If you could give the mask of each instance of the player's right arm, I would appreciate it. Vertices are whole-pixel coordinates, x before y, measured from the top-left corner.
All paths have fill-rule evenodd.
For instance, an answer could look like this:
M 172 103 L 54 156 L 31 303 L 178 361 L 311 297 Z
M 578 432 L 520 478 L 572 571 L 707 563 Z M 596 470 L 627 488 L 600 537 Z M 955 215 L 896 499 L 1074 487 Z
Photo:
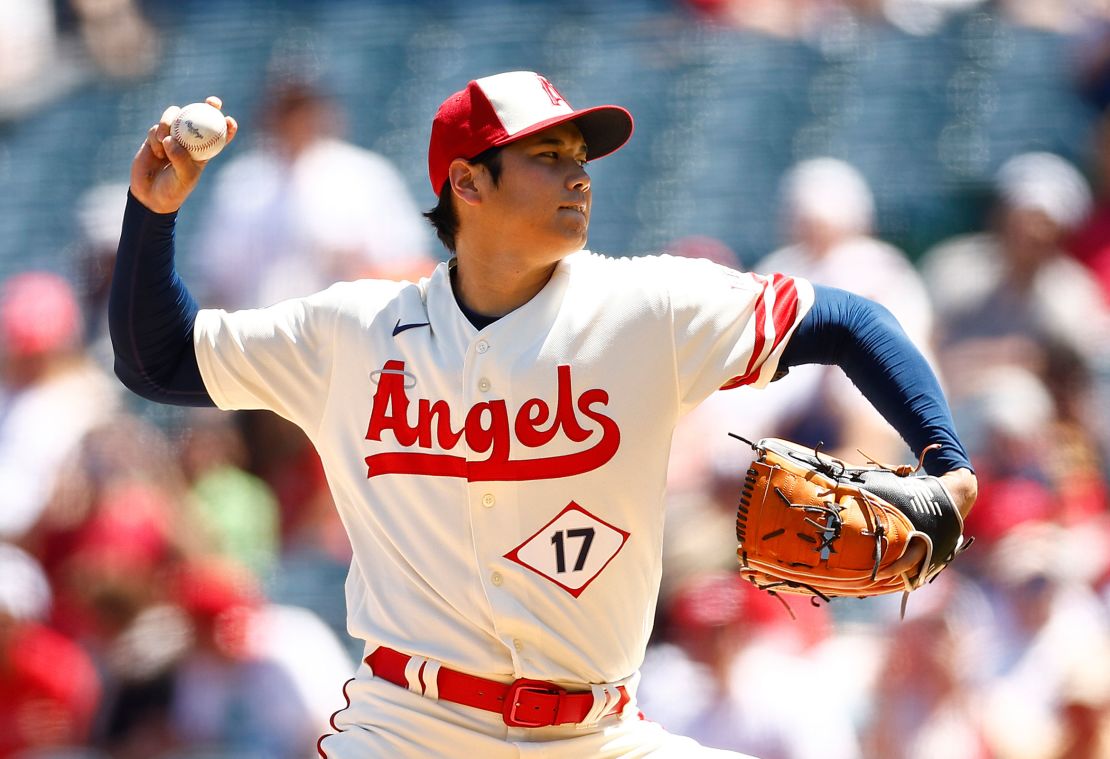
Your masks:
M 173 234 L 177 211 L 196 185 L 207 163 L 194 161 L 186 150 L 169 135 L 170 127 L 179 109 L 171 106 L 151 129 L 132 163 L 130 191 L 114 270 L 109 305 L 109 329 L 115 355 L 115 372 L 125 386 L 146 399 L 178 405 L 214 406 L 201 378 L 193 343 L 193 327 L 199 307 L 175 271 Z M 228 117 L 228 142 L 234 137 L 238 125 Z M 209 98 L 207 102 L 217 108 L 222 105 L 218 98 Z

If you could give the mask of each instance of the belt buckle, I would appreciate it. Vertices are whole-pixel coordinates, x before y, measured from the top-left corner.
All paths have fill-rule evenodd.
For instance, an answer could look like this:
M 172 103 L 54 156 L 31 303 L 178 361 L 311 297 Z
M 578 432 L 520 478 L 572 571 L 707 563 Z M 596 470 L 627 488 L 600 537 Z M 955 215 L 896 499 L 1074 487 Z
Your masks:
M 558 714 L 558 699 L 550 721 L 532 721 L 517 716 L 517 711 L 520 706 L 518 699 L 520 693 L 525 692 L 556 696 L 557 699 L 567 694 L 566 690 L 549 682 L 529 679 L 519 679 L 510 684 L 506 693 L 502 709 L 503 722 L 510 727 L 542 727 L 554 725 Z

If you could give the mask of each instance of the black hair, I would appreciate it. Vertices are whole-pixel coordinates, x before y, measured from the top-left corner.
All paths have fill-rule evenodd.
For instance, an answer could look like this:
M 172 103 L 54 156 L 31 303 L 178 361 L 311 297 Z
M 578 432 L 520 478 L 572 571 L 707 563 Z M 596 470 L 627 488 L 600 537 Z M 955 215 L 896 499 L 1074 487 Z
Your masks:
M 440 241 L 451 253 L 455 253 L 457 235 L 459 226 L 459 218 L 454 203 L 453 193 L 447 179 L 440 191 L 437 206 L 422 214 L 431 223 Z M 471 165 L 481 165 L 487 169 L 495 186 L 498 185 L 501 174 L 501 155 L 502 147 L 498 146 L 488 149 L 468 161 Z

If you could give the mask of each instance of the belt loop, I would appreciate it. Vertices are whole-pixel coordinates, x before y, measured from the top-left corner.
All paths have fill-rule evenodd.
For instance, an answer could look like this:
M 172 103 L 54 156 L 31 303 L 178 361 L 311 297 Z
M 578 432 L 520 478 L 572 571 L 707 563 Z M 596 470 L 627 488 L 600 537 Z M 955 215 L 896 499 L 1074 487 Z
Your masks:
M 630 705 L 634 706 L 637 692 L 641 677 L 641 672 L 637 669 L 632 675 L 614 684 L 619 686 L 618 691 L 619 699 L 615 713 L 622 717 L 628 709 Z
M 614 697 L 609 685 L 605 684 L 591 684 L 591 689 L 594 701 L 593 706 L 583 719 L 579 725 L 583 727 L 587 727 L 595 725 L 608 710 L 614 701 Z
M 425 688 L 421 681 L 421 676 L 423 668 L 429 662 L 426 658 L 413 655 L 405 665 L 404 674 L 407 682 L 407 686 L 409 690 L 419 695 L 424 695 Z
M 439 700 L 439 690 L 438 677 L 441 665 L 439 661 L 429 659 L 423 669 L 422 678 L 424 686 L 424 696 L 430 699 Z

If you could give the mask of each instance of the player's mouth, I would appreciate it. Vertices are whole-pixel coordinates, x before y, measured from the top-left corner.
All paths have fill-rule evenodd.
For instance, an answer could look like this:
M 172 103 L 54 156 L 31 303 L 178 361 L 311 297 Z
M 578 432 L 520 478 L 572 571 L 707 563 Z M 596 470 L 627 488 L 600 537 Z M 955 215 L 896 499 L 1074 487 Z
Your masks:
M 575 211 L 585 216 L 586 212 L 586 203 L 570 203 L 560 205 L 560 210 L 568 210 Z

